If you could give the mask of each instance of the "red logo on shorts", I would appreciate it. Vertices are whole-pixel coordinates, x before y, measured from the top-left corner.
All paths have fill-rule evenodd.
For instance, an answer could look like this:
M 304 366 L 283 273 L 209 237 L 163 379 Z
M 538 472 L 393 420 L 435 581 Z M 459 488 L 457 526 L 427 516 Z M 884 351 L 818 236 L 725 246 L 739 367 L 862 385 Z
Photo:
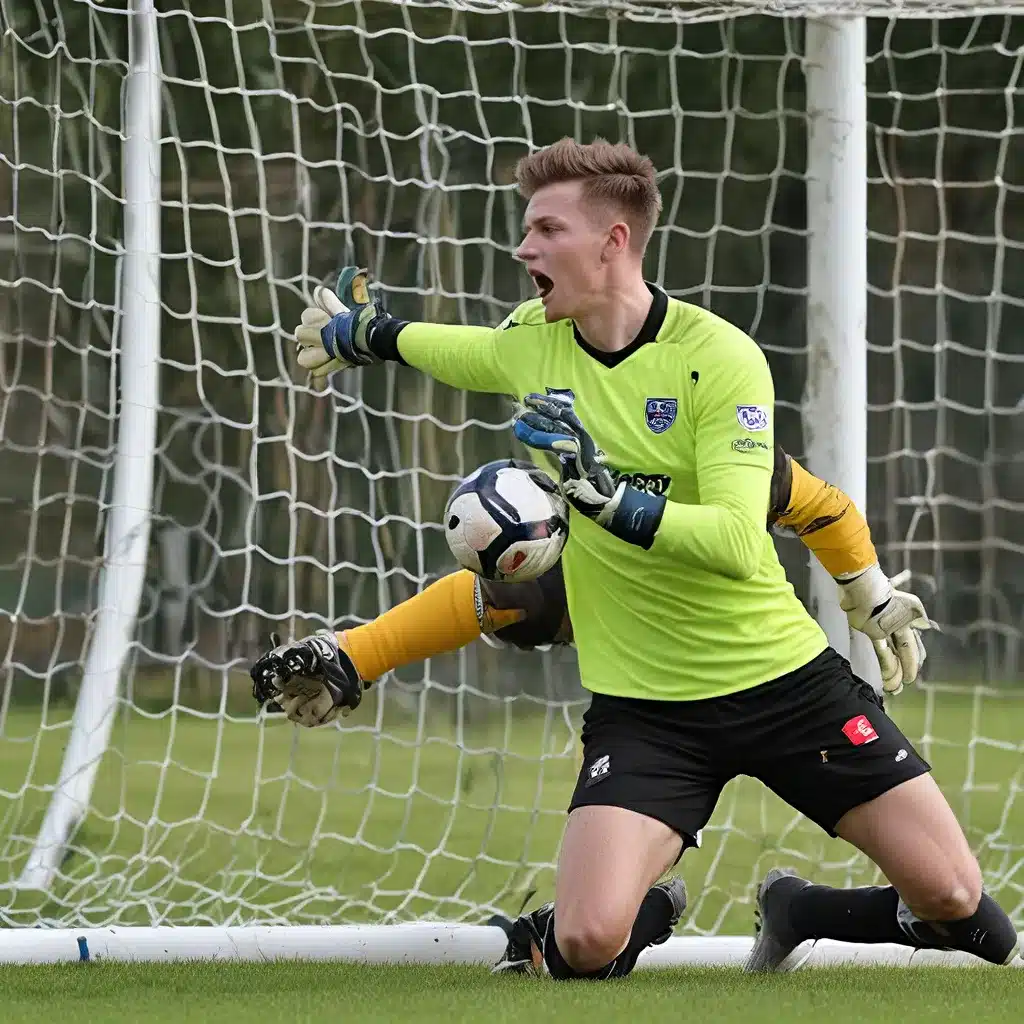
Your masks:
M 878 739 L 877 733 L 866 716 L 862 714 L 855 717 L 846 722 L 842 729 L 843 732 L 853 745 L 862 745 Z

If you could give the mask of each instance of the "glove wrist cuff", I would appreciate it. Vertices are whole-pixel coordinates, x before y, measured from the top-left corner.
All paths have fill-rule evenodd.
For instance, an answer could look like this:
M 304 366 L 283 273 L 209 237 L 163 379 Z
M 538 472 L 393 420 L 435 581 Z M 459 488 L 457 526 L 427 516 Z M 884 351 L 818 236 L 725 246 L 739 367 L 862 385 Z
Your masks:
M 622 482 L 602 514 L 600 524 L 612 534 L 627 542 L 649 550 L 653 543 L 664 514 L 666 500 L 664 496 L 648 494 Z
M 877 562 L 855 574 L 846 574 L 835 578 L 840 593 L 841 605 L 845 610 L 863 608 L 868 615 L 878 605 L 889 599 L 892 594 L 892 588 L 888 578 Z
M 379 360 L 396 362 L 402 365 L 409 365 L 399 351 L 398 338 L 401 331 L 409 324 L 386 313 L 381 306 L 377 306 L 373 317 L 366 326 L 366 345 L 371 354 Z
M 885 576 L 878 562 L 876 561 L 865 568 L 857 569 L 852 572 L 840 574 L 833 577 L 838 584 L 846 586 L 863 578 L 874 579 Z
M 339 668 L 346 678 L 353 681 L 358 680 L 364 690 L 368 687 L 366 682 L 362 677 L 343 640 L 343 634 L 330 629 L 318 629 L 313 637 L 321 638 L 331 645 Z

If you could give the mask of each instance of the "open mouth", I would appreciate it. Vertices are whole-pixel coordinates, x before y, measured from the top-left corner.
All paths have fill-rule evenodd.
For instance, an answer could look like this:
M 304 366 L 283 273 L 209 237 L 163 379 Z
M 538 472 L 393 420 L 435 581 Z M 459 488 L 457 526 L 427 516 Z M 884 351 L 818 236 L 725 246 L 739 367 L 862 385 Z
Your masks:
M 531 272 L 539 297 L 543 299 L 549 294 L 553 287 L 553 281 L 544 274 L 536 272 Z

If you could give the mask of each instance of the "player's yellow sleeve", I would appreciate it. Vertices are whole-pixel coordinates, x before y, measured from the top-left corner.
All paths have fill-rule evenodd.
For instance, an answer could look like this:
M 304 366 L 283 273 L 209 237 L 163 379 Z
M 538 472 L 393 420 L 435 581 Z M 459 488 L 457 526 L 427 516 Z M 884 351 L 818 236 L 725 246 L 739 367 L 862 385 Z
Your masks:
M 834 577 L 860 572 L 877 563 L 878 559 L 867 522 L 850 498 L 840 489 L 816 477 L 786 454 L 787 465 L 782 474 L 779 493 L 773 503 L 778 510 L 776 522 L 795 531 L 800 540 L 811 550 L 825 569 Z
M 398 349 L 403 361 L 445 384 L 466 390 L 490 393 L 509 393 L 513 391 L 510 368 L 514 353 L 514 331 L 457 325 L 445 325 L 422 322 L 411 322 L 403 326 L 398 338 Z
M 475 575 L 467 570 L 458 570 L 435 582 L 418 594 L 397 605 L 370 622 L 338 633 L 338 640 L 349 655 L 363 680 L 375 680 L 394 668 L 459 649 L 476 639 L 483 633 L 492 633 L 523 618 L 524 612 L 518 609 L 498 609 L 480 600 Z
M 744 336 L 715 338 L 722 351 L 702 365 L 698 383 L 692 389 L 692 422 L 699 505 L 667 501 L 651 552 L 664 553 L 696 567 L 735 579 L 747 579 L 756 574 L 771 542 L 765 529 L 765 509 L 769 508 L 774 456 L 773 427 L 774 387 L 767 361 L 755 343 Z

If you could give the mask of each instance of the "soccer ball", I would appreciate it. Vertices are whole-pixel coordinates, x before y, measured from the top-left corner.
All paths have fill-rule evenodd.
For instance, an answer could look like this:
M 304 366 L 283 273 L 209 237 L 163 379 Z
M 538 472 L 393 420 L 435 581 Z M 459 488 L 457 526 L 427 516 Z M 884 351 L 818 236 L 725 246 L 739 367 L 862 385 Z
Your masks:
M 522 460 L 504 459 L 485 464 L 464 480 L 452 493 L 444 512 L 445 535 L 450 549 L 460 565 L 489 580 L 500 581 L 528 581 L 540 576 L 557 563 L 568 538 L 568 509 L 554 482 L 536 466 Z

